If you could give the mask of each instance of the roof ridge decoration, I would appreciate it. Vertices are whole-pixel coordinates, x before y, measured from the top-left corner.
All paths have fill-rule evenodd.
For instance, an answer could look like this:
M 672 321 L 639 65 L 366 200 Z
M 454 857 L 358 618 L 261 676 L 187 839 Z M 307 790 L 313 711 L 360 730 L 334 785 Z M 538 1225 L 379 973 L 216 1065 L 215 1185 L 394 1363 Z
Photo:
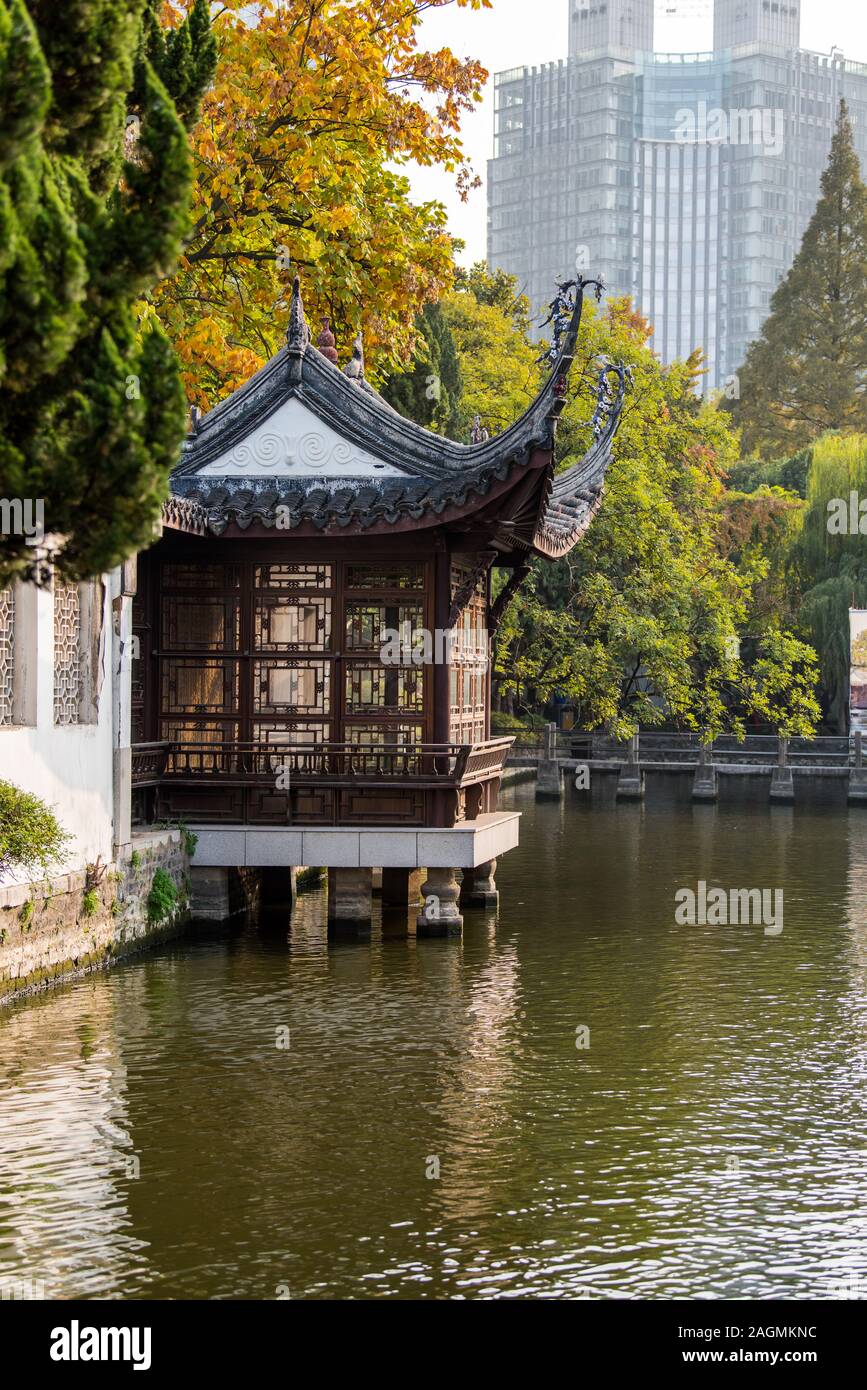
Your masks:
M 300 278 L 296 275 L 294 279 L 287 335 L 287 350 L 290 358 L 289 371 L 289 380 L 294 384 L 300 383 L 302 375 L 302 364 L 306 349 L 310 341 L 310 331 L 305 317 L 300 286 Z
M 351 380 L 363 383 L 365 376 L 364 348 L 362 331 L 360 327 L 354 340 L 352 357 L 344 369 L 344 375 Z

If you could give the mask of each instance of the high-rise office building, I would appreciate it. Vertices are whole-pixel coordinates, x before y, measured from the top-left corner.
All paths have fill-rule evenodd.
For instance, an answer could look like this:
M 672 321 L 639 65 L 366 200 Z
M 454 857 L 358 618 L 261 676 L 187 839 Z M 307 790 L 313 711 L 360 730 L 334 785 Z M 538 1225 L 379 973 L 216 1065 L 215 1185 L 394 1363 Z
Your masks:
M 744 44 L 755 43 L 785 48 L 797 48 L 799 44 L 801 0 L 714 0 L 714 32 L 713 45 L 716 52 Z
M 726 388 L 764 322 L 774 288 L 789 269 L 816 204 L 841 98 L 848 102 L 862 167 L 867 168 L 867 67 L 836 51 L 826 56 L 799 49 L 800 0 L 715 0 L 713 53 L 653 53 L 653 0 L 569 0 L 570 57 L 538 68 L 515 69 L 495 77 L 495 155 L 488 165 L 488 256 L 491 266 L 514 273 L 537 311 L 551 299 L 554 284 L 580 271 L 603 275 L 610 295 L 630 294 L 654 327 L 654 348 L 666 363 L 701 346 L 709 360 L 705 389 Z

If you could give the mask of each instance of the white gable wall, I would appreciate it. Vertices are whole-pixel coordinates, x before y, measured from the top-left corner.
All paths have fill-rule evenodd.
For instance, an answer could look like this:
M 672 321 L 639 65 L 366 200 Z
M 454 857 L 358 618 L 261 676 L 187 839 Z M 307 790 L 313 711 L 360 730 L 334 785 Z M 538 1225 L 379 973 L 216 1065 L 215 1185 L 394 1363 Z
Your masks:
M 375 478 L 408 476 L 403 471 L 381 460 L 339 434 L 298 399 L 292 396 L 243 441 L 198 471 L 199 477 L 300 478 Z

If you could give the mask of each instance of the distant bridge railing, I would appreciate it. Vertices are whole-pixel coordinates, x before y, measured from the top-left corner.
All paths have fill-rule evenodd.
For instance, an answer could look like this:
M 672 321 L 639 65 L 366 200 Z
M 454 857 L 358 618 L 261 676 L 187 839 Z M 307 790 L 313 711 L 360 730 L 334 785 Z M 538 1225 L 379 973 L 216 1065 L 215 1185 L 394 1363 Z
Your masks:
M 780 763 L 781 741 L 777 735 L 747 734 L 741 743 L 732 735 L 720 736 L 705 748 L 706 758 L 715 765 L 722 767 L 736 765 L 772 768 Z M 643 766 L 681 766 L 692 770 L 699 764 L 702 746 L 700 735 L 670 731 L 641 731 L 638 740 L 638 756 Z M 630 743 L 615 740 L 603 733 L 579 731 L 559 731 L 554 742 L 555 758 L 564 760 L 614 765 L 630 761 Z M 845 736 L 818 736 L 812 739 L 788 738 L 783 749 L 788 765 L 797 768 L 817 767 L 846 769 L 856 764 L 854 741 Z M 550 757 L 545 740 L 517 738 L 509 756 L 510 765 L 530 765 Z

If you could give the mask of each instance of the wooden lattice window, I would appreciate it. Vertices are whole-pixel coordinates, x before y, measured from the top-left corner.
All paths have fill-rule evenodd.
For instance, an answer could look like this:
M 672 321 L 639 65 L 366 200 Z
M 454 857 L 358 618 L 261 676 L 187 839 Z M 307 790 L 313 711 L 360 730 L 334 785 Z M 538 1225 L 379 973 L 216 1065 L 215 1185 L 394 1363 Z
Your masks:
M 162 584 L 165 589 L 187 589 L 197 591 L 203 588 L 226 589 L 239 587 L 240 578 L 238 569 L 235 565 L 167 563 L 162 566 Z
M 82 658 L 82 612 L 81 593 L 78 584 L 55 583 L 54 596 L 54 723 L 61 726 L 81 723 L 83 665 Z
M 417 564 L 387 565 L 389 564 L 369 565 L 347 564 L 345 571 L 345 585 L 347 589 L 376 590 L 380 591 L 397 590 L 419 590 L 424 588 L 424 576 L 423 565 Z
M 284 744 L 317 746 L 330 741 L 330 725 L 326 723 L 306 721 L 298 721 L 287 724 L 274 725 L 256 722 L 253 726 L 253 740 L 258 743 L 271 744 Z
M 346 645 L 348 650 L 380 650 L 386 640 L 386 633 L 397 632 L 401 643 L 411 650 L 414 633 L 423 628 L 423 608 L 420 603 L 404 604 L 393 604 L 359 601 L 349 601 L 346 605 Z
M 331 597 L 303 596 L 284 597 L 277 594 L 255 595 L 254 634 L 256 649 L 263 651 L 294 650 L 324 651 L 329 648 L 331 637 Z
M 325 563 L 297 564 L 272 564 L 256 566 L 254 576 L 254 590 L 271 589 L 286 590 L 309 589 L 318 590 L 332 588 L 332 565 Z
M 489 645 L 487 627 L 486 576 L 477 579 L 468 601 L 456 619 L 450 675 L 450 736 L 456 742 L 465 743 L 484 740 L 486 724 L 487 673 L 489 661 Z M 466 566 L 453 566 L 451 579 L 453 599 L 461 587 L 466 591 L 472 572 Z
M 253 711 L 258 715 L 273 714 L 326 714 L 330 712 L 330 663 L 324 661 L 292 662 L 263 661 L 254 662 L 253 691 Z
M 164 660 L 162 671 L 162 707 L 164 714 L 202 714 L 233 713 L 238 702 L 238 671 L 235 662 L 216 659 L 171 659 Z
M 223 599 L 209 594 L 197 595 L 178 595 L 164 597 L 162 601 L 162 641 L 165 648 L 171 651 L 192 651 L 237 650 L 239 643 L 239 606 L 236 598 Z
M 5 589 L 0 592 L 0 725 L 10 725 L 14 723 L 15 657 L 15 605 L 14 590 Z
M 422 670 L 411 667 L 388 667 L 363 663 L 354 663 L 347 668 L 345 696 L 346 709 L 348 713 L 423 712 L 424 679 Z

